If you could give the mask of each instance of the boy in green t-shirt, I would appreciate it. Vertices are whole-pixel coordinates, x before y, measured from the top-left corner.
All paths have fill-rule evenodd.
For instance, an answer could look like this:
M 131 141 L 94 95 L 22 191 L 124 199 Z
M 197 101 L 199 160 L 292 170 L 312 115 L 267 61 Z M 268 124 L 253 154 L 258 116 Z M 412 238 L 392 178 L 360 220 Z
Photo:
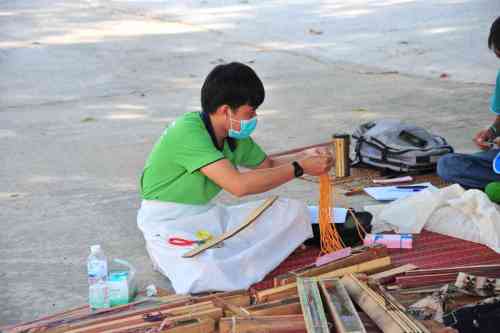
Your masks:
M 140 184 L 140 189 L 143 200 L 138 216 L 138 225 L 145 237 L 147 249 L 156 268 L 170 279 L 175 290 L 180 293 L 214 290 L 231 290 L 245 288 L 261 279 L 306 239 L 312 236 L 309 212 L 304 202 L 281 198 L 272 205 L 253 225 L 225 242 L 225 247 L 206 251 L 193 259 L 183 259 L 181 255 L 190 249 L 172 244 L 168 239 L 179 238 L 195 240 L 198 235 L 207 233 L 217 236 L 240 225 L 259 203 L 251 202 L 236 206 L 224 206 L 213 202 L 213 198 L 223 189 L 237 197 L 266 192 L 305 174 L 315 176 L 327 173 L 335 162 L 329 151 L 322 148 L 309 149 L 301 152 L 277 157 L 269 157 L 250 136 L 257 125 L 257 108 L 262 104 L 265 94 L 262 82 L 251 68 L 236 62 L 217 66 L 208 75 L 201 90 L 202 112 L 190 112 L 175 120 L 159 138 L 146 162 Z M 245 171 L 239 170 L 240 165 Z
M 473 140 L 479 148 L 484 151 L 473 154 L 460 154 L 456 153 L 444 155 L 438 162 L 437 172 L 441 178 L 451 183 L 457 183 L 467 188 L 471 188 L 484 189 L 489 182 L 496 181 L 500 181 L 500 174 L 495 173 L 492 166 L 492 162 L 499 152 L 500 140 L 500 71 L 497 72 L 496 85 L 492 96 L 490 100 L 490 111 L 496 114 L 495 120 L 492 125 L 485 129 L 481 130 L 475 135 Z M 500 16 L 492 24 L 488 40 L 488 47 L 500 59 Z
M 201 92 L 202 113 L 189 113 L 176 120 L 164 133 L 156 144 L 147 161 L 141 180 L 141 194 L 144 199 L 189 204 L 207 204 L 222 188 L 238 197 L 265 192 L 285 183 L 305 173 L 314 176 L 327 172 L 334 162 L 327 150 L 310 150 L 297 154 L 275 158 L 268 157 L 250 136 L 257 124 L 257 109 L 263 101 L 265 94 L 263 84 L 251 68 L 238 62 L 215 67 L 206 79 Z M 254 170 L 240 172 L 236 166 L 243 166 Z

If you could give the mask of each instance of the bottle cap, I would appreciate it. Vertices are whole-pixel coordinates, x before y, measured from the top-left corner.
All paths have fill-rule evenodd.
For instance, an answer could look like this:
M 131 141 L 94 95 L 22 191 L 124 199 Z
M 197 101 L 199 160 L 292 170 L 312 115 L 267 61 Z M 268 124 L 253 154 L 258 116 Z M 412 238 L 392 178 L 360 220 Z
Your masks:
M 100 251 L 101 249 L 100 245 L 93 245 L 89 248 L 91 249 L 91 253 L 96 253 Z

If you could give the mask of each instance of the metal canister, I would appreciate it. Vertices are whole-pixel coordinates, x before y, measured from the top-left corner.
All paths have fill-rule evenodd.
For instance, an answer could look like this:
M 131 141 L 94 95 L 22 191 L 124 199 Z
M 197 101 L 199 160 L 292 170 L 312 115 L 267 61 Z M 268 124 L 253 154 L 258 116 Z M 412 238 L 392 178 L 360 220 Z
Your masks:
M 345 177 L 350 176 L 350 161 L 349 157 L 350 149 L 350 134 L 334 134 L 332 138 L 333 138 L 333 143 L 335 154 L 335 173 L 336 177 Z

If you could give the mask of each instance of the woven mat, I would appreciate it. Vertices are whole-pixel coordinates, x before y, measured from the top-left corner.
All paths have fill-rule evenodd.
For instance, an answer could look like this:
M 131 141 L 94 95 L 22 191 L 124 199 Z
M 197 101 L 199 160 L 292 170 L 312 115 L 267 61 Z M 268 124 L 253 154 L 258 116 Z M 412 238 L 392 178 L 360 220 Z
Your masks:
M 331 179 L 333 179 L 332 184 L 337 188 L 347 191 L 356 188 L 372 186 L 382 186 L 380 185 L 374 185 L 373 179 L 380 179 L 384 178 L 379 170 L 368 168 L 351 168 L 351 177 L 335 178 L 334 172 L 330 172 Z M 411 175 L 414 180 L 410 184 L 414 183 L 431 182 L 435 187 L 441 188 L 450 185 L 450 184 L 444 181 L 434 172 L 420 175 Z M 308 182 L 318 183 L 318 178 L 306 175 L 301 178 L 301 179 Z
M 423 268 L 439 268 L 466 265 L 495 264 L 500 264 L 500 255 L 484 245 L 479 244 L 444 235 L 423 230 L 422 233 L 414 235 L 413 245 L 413 249 L 389 249 L 392 262 L 395 265 L 401 265 L 411 263 Z M 319 248 L 310 246 L 305 249 L 298 249 L 293 253 L 275 269 L 266 276 L 264 280 L 252 286 L 251 290 L 261 290 L 273 287 L 273 278 L 278 275 L 312 264 L 319 254 Z
M 389 250 L 393 264 L 400 265 L 409 263 L 414 264 L 422 268 L 438 268 L 467 265 L 496 264 L 500 264 L 500 255 L 484 245 L 479 244 L 447 236 L 423 230 L 421 234 L 414 236 L 413 249 L 409 250 L 397 249 L 391 249 Z

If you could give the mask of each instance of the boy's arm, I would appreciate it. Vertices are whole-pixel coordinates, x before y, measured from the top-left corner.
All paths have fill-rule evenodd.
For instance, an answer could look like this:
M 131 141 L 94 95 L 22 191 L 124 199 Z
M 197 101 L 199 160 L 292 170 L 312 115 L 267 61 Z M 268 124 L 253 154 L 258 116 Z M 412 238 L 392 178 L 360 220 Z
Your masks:
M 473 140 L 480 149 L 486 150 L 491 148 L 491 144 L 496 138 L 500 136 L 500 115 L 497 115 L 493 123 L 489 128 L 483 129 L 476 133 Z
M 295 178 L 293 165 L 289 163 L 277 167 L 251 170 L 246 172 L 240 172 L 226 159 L 222 159 L 201 168 L 200 171 L 209 178 L 225 190 L 238 197 L 265 192 L 281 185 Z M 313 156 L 315 157 L 309 157 L 300 161 L 301 166 L 307 174 L 315 176 L 323 174 L 329 171 L 333 163 L 333 159 L 330 157 Z
M 305 159 L 309 157 L 320 156 L 327 156 L 331 157 L 331 154 L 328 148 L 322 147 L 318 147 L 316 148 L 312 148 L 303 150 L 299 152 L 276 156 L 271 157 L 269 156 L 255 169 L 273 168 L 292 163 L 294 161 L 299 161 Z

